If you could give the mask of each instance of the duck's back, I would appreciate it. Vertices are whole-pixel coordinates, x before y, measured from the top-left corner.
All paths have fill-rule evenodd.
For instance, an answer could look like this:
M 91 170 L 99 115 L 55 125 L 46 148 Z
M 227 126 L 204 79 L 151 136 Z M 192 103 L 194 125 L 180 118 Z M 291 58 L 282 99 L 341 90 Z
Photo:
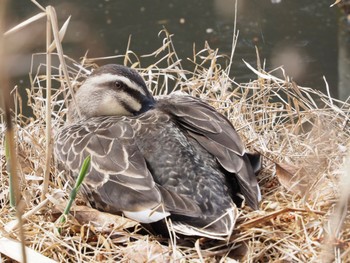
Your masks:
M 171 213 L 173 218 L 184 221 L 190 221 L 202 227 L 210 223 L 223 214 L 224 210 L 232 208 L 234 192 L 232 188 L 237 184 L 233 176 L 229 175 L 219 164 L 215 157 L 199 144 L 196 140 L 191 137 L 187 131 L 180 126 L 175 118 L 160 109 L 155 109 L 151 116 L 158 120 L 156 125 L 147 121 L 143 123 L 141 116 L 140 120 L 142 124 L 137 133 L 135 140 L 145 160 L 155 182 L 164 189 L 169 190 L 190 200 L 199 208 L 194 216 L 193 211 L 180 211 L 176 211 L 176 204 L 172 207 L 173 200 L 166 200 L 165 206 L 169 209 L 174 209 Z

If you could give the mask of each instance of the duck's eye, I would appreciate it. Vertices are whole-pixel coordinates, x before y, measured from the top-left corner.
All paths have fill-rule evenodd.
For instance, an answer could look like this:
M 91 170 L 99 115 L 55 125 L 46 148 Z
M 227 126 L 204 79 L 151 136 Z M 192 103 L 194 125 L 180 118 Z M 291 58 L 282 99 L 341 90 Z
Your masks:
M 117 89 L 122 88 L 122 84 L 123 86 L 122 82 L 118 81 L 116 81 L 115 84 L 115 86 Z

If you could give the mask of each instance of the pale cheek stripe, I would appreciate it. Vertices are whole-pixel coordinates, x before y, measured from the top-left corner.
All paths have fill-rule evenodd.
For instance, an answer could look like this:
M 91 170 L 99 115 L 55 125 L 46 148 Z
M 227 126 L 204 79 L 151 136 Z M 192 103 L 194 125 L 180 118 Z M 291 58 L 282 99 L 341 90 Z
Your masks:
M 142 106 L 140 102 L 139 103 L 136 99 L 124 92 L 120 92 L 118 95 L 118 99 L 122 101 L 128 105 L 129 107 L 135 111 L 139 111 L 140 110 Z
M 98 75 L 87 79 L 86 84 L 88 84 L 92 86 L 99 86 L 109 82 L 113 82 L 120 81 L 124 83 L 130 88 L 139 92 L 145 96 L 146 96 L 146 94 L 143 88 L 138 85 L 134 82 L 130 81 L 131 80 L 125 77 L 111 74 L 101 74 L 103 75 Z
M 113 94 L 106 93 L 104 97 L 103 95 L 99 108 L 99 113 L 103 115 L 128 115 L 133 113 L 131 112 L 138 112 L 142 107 L 141 103 L 131 96 L 126 93 L 122 91 L 118 93 L 118 98 L 116 99 Z

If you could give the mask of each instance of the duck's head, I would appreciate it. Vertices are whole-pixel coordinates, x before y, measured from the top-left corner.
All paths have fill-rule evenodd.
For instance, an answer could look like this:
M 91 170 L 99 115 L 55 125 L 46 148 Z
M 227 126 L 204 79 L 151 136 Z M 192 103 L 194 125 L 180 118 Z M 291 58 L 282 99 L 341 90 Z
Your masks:
M 140 114 L 152 108 L 155 103 L 155 101 L 152 95 L 147 88 L 144 81 L 137 71 L 121 65 L 112 64 L 108 64 L 97 69 L 89 76 L 75 94 L 75 104 L 73 100 L 69 106 L 68 115 L 68 122 L 74 122 L 80 119 L 99 116 L 131 116 Z

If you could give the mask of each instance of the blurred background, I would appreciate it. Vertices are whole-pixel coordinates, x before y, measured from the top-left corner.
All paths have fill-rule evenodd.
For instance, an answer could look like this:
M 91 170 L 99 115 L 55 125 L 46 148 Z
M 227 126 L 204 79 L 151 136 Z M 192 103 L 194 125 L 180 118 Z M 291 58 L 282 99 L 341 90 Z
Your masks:
M 266 60 L 266 69 L 271 70 L 282 65 L 286 72 L 298 85 L 311 87 L 325 92 L 326 86 L 322 76 L 327 80 L 332 96 L 344 100 L 350 95 L 350 26 L 343 11 L 337 6 L 329 7 L 335 0 L 238 0 L 237 21 L 239 37 L 231 73 L 236 82 L 246 82 L 257 78 L 243 63 L 242 58 L 256 68 L 256 55 L 255 46 L 259 49 L 261 61 Z M 130 34 L 132 36 L 130 49 L 140 55 L 151 53 L 162 45 L 162 38 L 157 35 L 164 27 L 172 34 L 175 47 L 186 68 L 186 57 L 193 57 L 193 44 L 197 51 L 203 49 L 206 40 L 213 49 L 218 48 L 220 54 L 231 54 L 235 6 L 235 0 L 97 0 L 53 1 L 37 1 L 44 6 L 51 5 L 55 7 L 61 26 L 68 16 L 72 16 L 63 44 L 65 54 L 78 60 L 88 51 L 88 58 L 124 54 Z M 15 84 L 24 89 L 29 87 L 29 74 L 32 52 L 45 52 L 45 18 L 8 37 L 9 38 L 11 59 L 8 65 Z M 13 0 L 8 3 L 9 8 L 7 29 L 40 12 L 39 8 L 29 1 Z M 109 63 L 122 61 L 105 61 Z

